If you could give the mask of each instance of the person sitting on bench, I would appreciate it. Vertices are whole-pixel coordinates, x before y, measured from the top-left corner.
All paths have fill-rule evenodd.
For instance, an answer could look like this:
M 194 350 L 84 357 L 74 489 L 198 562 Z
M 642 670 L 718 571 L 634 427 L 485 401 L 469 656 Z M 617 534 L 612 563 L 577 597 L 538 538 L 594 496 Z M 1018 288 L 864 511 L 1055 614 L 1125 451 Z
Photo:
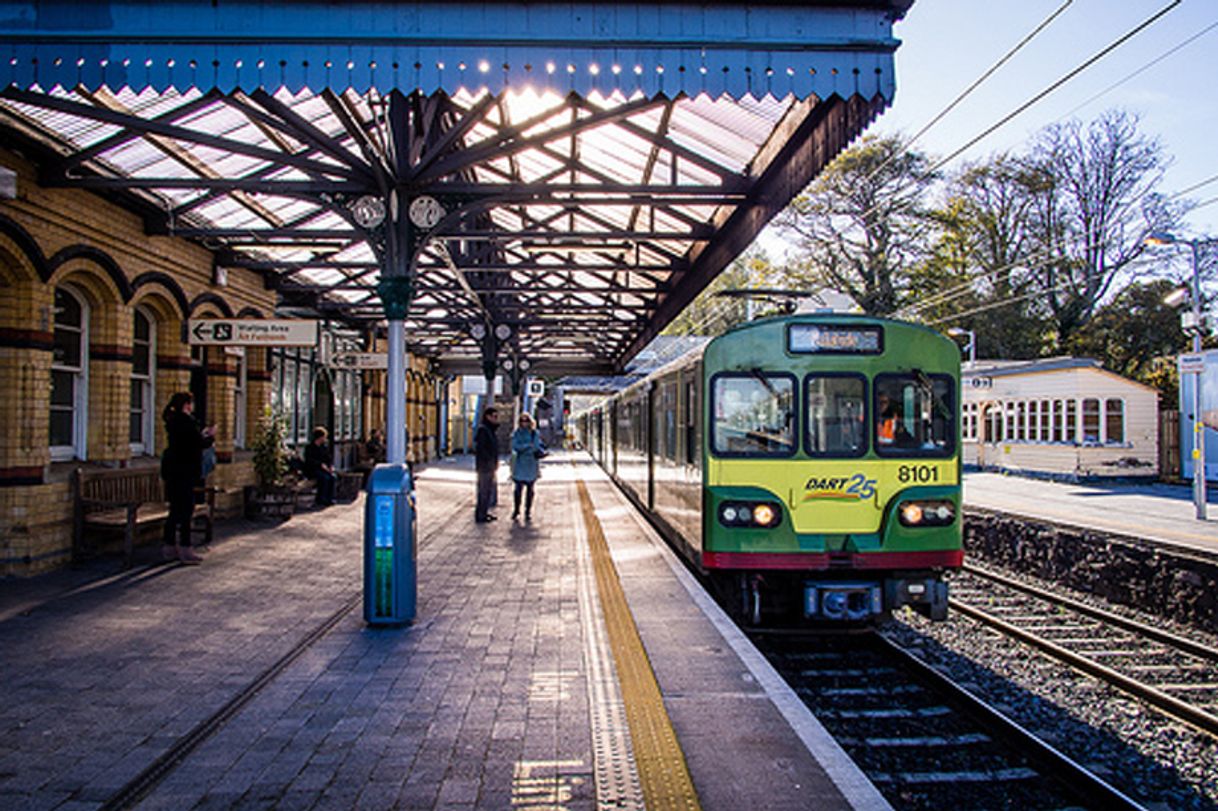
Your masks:
M 334 504 L 337 476 L 333 468 L 333 452 L 326 442 L 328 433 L 324 427 L 318 426 L 312 431 L 312 440 L 306 448 L 304 455 L 304 474 L 306 478 L 315 479 L 317 483 L 316 507 L 325 507 Z

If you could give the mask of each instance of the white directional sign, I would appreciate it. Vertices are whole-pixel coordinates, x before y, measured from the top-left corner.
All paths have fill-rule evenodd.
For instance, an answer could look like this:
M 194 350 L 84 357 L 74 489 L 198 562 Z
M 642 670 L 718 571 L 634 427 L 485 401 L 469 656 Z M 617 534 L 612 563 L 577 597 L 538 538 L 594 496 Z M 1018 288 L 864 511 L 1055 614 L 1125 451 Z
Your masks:
M 1179 371 L 1183 374 L 1203 374 L 1205 367 L 1205 356 L 1201 354 L 1190 354 L 1178 356 Z
M 388 370 L 388 353 L 343 353 L 335 356 L 332 361 L 333 367 L 356 370 Z
M 316 321 L 271 319 L 219 319 L 193 320 L 188 321 L 188 341 L 190 345 L 263 346 L 316 346 L 318 338 L 318 325 Z

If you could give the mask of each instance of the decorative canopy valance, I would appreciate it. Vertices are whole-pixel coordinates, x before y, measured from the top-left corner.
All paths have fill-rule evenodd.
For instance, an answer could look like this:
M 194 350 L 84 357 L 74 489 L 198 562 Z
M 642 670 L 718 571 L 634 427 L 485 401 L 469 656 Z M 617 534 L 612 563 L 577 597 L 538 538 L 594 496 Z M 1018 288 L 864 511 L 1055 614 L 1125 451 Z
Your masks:
M 758 97 L 893 96 L 891 17 L 908 4 L 893 2 L 778 4 L 711 3 L 379 2 L 332 3 L 236 2 L 127 2 L 48 2 L 0 4 L 0 86 L 110 88 L 245 91 L 265 89 L 402 92 L 492 92 L 531 86 L 540 92 L 622 94 Z

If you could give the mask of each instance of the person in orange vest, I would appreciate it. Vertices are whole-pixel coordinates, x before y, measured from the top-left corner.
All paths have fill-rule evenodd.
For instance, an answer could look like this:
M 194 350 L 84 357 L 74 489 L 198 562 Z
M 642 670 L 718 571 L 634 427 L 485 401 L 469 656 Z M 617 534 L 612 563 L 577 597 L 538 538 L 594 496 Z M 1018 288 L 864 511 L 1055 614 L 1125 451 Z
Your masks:
M 889 397 L 883 393 L 877 396 L 878 414 L 876 425 L 877 442 L 882 445 L 890 445 L 895 444 L 898 420 L 897 412 Z
M 880 446 L 892 446 L 904 448 L 916 446 L 916 441 L 907 428 L 903 418 L 903 411 L 899 402 L 894 402 L 887 394 L 881 393 L 877 395 L 876 441 Z

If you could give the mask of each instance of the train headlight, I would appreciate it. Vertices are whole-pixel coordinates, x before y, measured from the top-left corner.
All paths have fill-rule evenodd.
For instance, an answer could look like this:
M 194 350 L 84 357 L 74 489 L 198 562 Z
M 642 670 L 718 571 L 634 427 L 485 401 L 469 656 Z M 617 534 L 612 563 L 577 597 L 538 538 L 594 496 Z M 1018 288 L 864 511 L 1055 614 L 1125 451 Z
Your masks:
M 762 526 L 771 526 L 776 516 L 776 511 L 768 504 L 763 503 L 757 505 L 753 510 L 753 522 Z
M 720 523 L 727 527 L 738 528 L 767 528 L 775 526 L 781 521 L 781 509 L 778 504 L 767 502 L 729 502 L 721 505 L 718 512 Z
M 912 527 L 931 527 L 951 525 L 955 519 L 955 508 L 952 502 L 946 501 L 926 501 L 914 502 L 904 502 L 899 509 L 899 518 L 902 525 Z

